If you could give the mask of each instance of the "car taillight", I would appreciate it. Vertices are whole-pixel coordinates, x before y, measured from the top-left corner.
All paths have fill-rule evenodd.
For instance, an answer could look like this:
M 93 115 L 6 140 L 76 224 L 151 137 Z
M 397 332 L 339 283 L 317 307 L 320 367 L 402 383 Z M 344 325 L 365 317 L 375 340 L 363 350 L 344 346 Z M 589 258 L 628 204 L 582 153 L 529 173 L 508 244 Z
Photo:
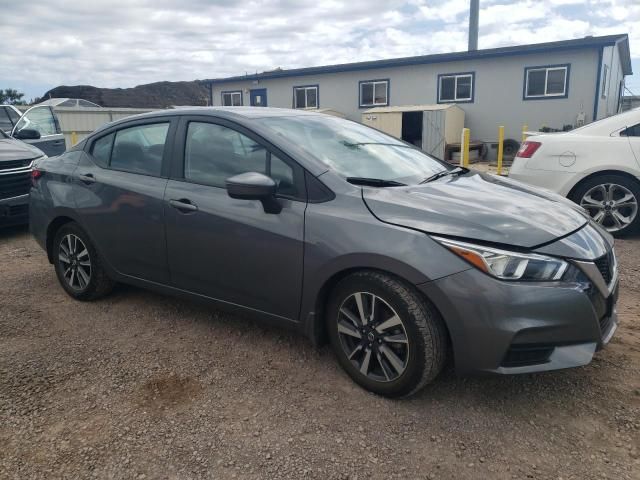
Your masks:
M 44 174 L 45 173 L 41 170 L 35 169 L 34 167 L 31 172 L 31 182 L 33 186 L 35 186 L 37 182 L 37 180 L 43 176 Z
M 522 144 L 515 157 L 526 158 L 531 158 L 536 151 L 538 150 L 541 145 L 541 142 L 530 141 L 526 141 L 522 143 Z

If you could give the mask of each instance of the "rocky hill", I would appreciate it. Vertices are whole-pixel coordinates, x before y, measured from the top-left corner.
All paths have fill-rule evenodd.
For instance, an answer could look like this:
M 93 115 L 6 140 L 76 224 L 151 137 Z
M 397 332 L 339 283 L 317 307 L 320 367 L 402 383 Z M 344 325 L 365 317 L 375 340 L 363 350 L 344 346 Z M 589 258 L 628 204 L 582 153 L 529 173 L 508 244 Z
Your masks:
M 48 91 L 42 96 L 42 100 L 49 98 L 77 98 L 84 99 L 105 107 L 165 108 L 176 105 L 206 106 L 209 95 L 206 85 L 201 81 L 170 82 L 160 82 L 141 85 L 131 88 L 101 88 L 83 85 L 75 86 L 58 86 Z

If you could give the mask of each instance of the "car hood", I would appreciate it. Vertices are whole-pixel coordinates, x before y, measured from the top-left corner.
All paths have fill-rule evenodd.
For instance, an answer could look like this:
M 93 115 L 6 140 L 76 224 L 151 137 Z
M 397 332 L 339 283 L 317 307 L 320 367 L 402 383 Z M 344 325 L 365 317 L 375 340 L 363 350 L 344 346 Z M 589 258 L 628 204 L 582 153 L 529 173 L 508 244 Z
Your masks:
M 471 172 L 460 176 L 449 176 L 423 185 L 386 188 L 363 188 L 363 199 L 370 210 L 381 221 L 419 230 L 428 233 L 521 247 L 532 248 L 555 240 L 579 229 L 588 222 L 586 215 L 573 203 L 552 192 L 536 188 L 511 180 L 488 174 Z
M 0 162 L 5 161 L 26 160 L 44 156 L 43 152 L 39 149 L 22 141 L 11 138 L 0 138 Z

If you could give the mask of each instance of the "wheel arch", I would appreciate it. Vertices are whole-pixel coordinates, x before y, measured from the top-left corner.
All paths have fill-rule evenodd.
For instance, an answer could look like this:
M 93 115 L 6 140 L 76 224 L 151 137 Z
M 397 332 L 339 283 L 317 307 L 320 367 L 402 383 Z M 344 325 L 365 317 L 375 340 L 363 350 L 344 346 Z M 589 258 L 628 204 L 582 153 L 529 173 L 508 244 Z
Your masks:
M 590 173 L 584 177 L 580 178 L 572 187 L 566 197 L 574 201 L 576 192 L 585 182 L 597 177 L 609 175 L 618 175 L 629 179 L 635 182 L 640 186 L 640 178 L 633 174 L 627 171 L 618 169 L 607 169 L 605 170 L 600 170 Z
M 53 264 L 53 241 L 58 230 L 67 224 L 76 221 L 72 217 L 65 215 L 60 215 L 55 218 L 49 223 L 47 227 L 45 240 L 46 242 L 46 251 L 49 263 Z
M 333 291 L 339 282 L 353 273 L 367 271 L 380 273 L 394 277 L 404 282 L 414 289 L 416 293 L 425 299 L 431 304 L 432 308 L 436 309 L 440 315 L 448 338 L 448 347 L 450 350 L 451 344 L 450 332 L 446 320 L 433 301 L 426 296 L 421 290 L 415 287 L 415 283 L 396 271 L 375 266 L 351 266 L 335 272 L 325 280 L 315 294 L 315 298 L 313 304 L 313 310 L 308 312 L 304 320 L 306 324 L 305 332 L 315 346 L 321 346 L 328 343 L 328 335 L 326 317 L 326 307 Z

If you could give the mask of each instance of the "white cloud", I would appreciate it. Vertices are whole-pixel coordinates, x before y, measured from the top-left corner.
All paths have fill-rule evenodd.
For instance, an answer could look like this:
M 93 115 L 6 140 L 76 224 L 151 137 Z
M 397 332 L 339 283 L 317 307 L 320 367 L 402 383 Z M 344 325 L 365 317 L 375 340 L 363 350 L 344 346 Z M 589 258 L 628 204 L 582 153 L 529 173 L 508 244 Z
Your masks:
M 38 88 L 34 95 L 59 84 L 92 84 L 97 86 L 122 87 L 162 80 L 184 80 L 230 76 L 280 67 L 287 68 L 464 50 L 467 42 L 468 0 L 253 0 L 246 2 L 230 0 L 102 0 L 70 3 L 64 0 L 35 0 L 27 2 L 0 0 L 3 14 L 0 29 L 3 46 L 0 50 L 0 87 Z M 640 59 L 640 0 L 481 0 L 479 48 L 574 38 L 591 34 L 630 33 L 632 55 Z

